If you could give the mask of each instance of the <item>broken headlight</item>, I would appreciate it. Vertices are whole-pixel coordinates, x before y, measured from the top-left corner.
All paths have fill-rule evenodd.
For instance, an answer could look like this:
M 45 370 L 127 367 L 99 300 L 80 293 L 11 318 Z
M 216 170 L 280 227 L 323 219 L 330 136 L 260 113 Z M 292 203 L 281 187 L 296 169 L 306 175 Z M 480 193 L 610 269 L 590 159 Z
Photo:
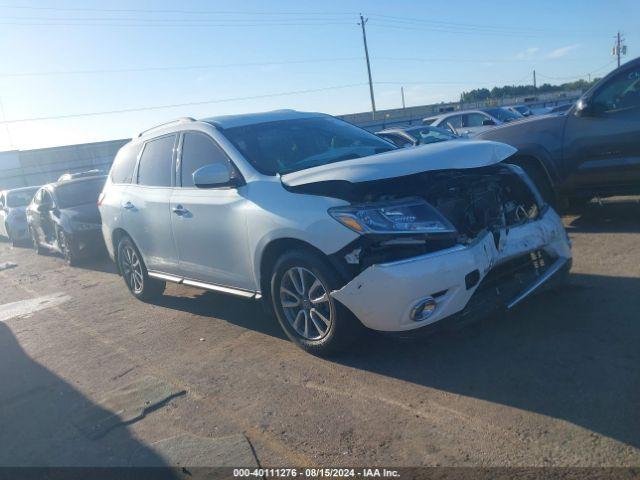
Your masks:
M 406 199 L 354 205 L 343 207 L 337 207 L 329 209 L 329 214 L 342 224 L 360 234 L 416 233 L 429 234 L 451 234 L 456 232 L 456 228 L 432 206 L 420 198 L 408 198 Z

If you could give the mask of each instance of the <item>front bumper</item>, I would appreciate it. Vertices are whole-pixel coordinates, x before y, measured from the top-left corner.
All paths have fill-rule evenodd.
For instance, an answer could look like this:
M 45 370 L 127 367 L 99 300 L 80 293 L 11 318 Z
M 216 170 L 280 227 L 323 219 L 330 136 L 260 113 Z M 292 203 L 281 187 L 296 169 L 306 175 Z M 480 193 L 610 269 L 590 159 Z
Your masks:
M 560 219 L 552 209 L 548 208 L 539 220 L 502 232 L 498 248 L 492 235 L 488 233 L 468 246 L 459 246 L 417 257 L 394 262 L 374 265 L 366 269 L 342 288 L 331 293 L 333 297 L 352 311 L 366 327 L 382 331 L 404 331 L 420 328 L 456 314 L 463 313 L 476 302 L 470 302 L 479 288 L 478 297 L 486 298 L 484 290 L 500 293 L 505 283 L 493 284 L 495 273 L 534 252 L 547 260 L 545 265 L 534 272 L 535 276 L 522 285 L 513 274 L 513 281 L 507 282 L 506 295 L 499 296 L 506 307 L 514 306 L 546 283 L 569 268 L 572 256 L 570 243 Z M 426 320 L 414 321 L 411 316 L 412 309 L 426 297 L 436 298 L 436 309 Z M 496 299 L 479 308 L 488 312 L 497 303 Z M 469 279 L 475 277 L 471 286 Z

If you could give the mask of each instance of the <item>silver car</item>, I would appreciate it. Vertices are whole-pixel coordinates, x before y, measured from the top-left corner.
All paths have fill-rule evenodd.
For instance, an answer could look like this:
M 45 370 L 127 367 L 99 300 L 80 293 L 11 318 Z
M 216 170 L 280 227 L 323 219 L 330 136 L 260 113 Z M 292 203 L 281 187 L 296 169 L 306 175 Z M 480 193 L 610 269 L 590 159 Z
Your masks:
M 493 127 L 499 125 L 524 118 L 519 112 L 513 112 L 501 107 L 495 107 L 485 109 L 457 111 L 423 119 L 423 124 L 441 128 L 447 129 L 458 135 L 472 135 Z
M 0 235 L 9 239 L 13 245 L 28 241 L 30 238 L 25 211 L 39 187 L 25 187 L 10 190 L 0 191 Z
M 321 355 L 340 349 L 359 338 L 363 327 L 396 333 L 427 327 L 446 318 L 465 318 L 489 313 L 493 307 L 513 307 L 534 291 L 568 271 L 571 261 L 570 245 L 559 217 L 542 200 L 532 183 L 520 168 L 500 163 L 516 151 L 502 143 L 473 141 L 436 143 L 413 149 L 401 149 L 364 130 L 325 114 L 278 111 L 269 113 L 180 120 L 145 131 L 118 152 L 99 202 L 105 244 L 133 296 L 148 301 L 161 294 L 167 281 L 263 301 L 274 313 L 287 336 L 307 351 Z

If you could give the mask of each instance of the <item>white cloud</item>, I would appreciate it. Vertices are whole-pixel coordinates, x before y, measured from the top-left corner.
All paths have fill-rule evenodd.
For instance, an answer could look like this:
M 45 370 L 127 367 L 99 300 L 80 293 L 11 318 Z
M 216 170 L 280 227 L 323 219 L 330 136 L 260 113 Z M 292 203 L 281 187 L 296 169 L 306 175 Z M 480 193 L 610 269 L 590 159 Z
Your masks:
M 546 55 L 546 58 L 551 59 L 555 59 L 562 58 L 566 56 L 573 51 L 581 47 L 579 43 L 570 45 L 558 48 L 551 51 Z
M 516 58 L 518 59 L 522 59 L 524 60 L 533 58 L 539 51 L 541 49 L 537 47 L 530 47 L 516 54 Z

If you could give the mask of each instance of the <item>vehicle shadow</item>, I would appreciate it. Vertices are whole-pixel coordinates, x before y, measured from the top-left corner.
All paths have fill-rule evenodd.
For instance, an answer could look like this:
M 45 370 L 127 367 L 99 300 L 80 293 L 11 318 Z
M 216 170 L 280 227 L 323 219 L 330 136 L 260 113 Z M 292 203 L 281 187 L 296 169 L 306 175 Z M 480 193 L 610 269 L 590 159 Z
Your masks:
M 0 322 L 0 443 L 0 467 L 128 467 L 132 452 L 143 452 L 151 457 L 153 464 L 163 465 L 162 460 L 151 450 L 133 436 L 126 427 L 117 427 L 99 440 L 92 440 L 83 435 L 73 424 L 75 418 L 89 407 L 95 408 L 98 418 L 104 418 L 109 412 L 95 405 L 92 401 L 59 377 L 32 359 L 24 350 L 7 324 Z M 53 472 L 43 472 L 47 477 Z M 73 477 L 80 474 L 76 472 Z
M 260 301 L 250 300 L 234 296 L 187 287 L 182 287 L 170 284 L 164 294 L 153 302 L 156 305 L 171 309 L 207 317 L 221 319 L 238 326 L 256 331 L 263 334 L 282 339 L 287 338 L 275 318 L 265 312 Z M 189 289 L 189 296 L 181 295 L 182 289 Z
M 606 200 L 601 204 L 593 201 L 587 204 L 570 223 L 566 227 L 569 233 L 633 233 L 640 232 L 640 200 L 633 198 L 624 198 L 626 199 Z
M 456 332 L 444 333 L 400 345 L 389 338 L 377 336 L 365 345 L 361 343 L 348 353 L 334 360 L 341 364 L 425 386 L 501 404 L 567 421 L 636 447 L 640 447 L 640 329 L 638 313 L 640 309 L 640 279 L 574 274 L 566 287 L 531 298 L 515 311 L 492 318 Z

